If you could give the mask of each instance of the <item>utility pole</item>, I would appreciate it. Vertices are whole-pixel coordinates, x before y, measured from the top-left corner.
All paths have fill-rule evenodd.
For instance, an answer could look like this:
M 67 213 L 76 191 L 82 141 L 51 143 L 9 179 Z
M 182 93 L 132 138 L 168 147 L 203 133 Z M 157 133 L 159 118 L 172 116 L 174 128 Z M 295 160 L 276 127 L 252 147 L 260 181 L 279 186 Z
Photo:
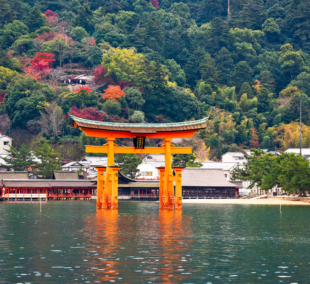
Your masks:
M 302 110 L 301 106 L 302 108 L 302 104 L 301 95 L 300 98 L 300 156 L 302 156 L 302 129 L 301 131 L 302 123 Z

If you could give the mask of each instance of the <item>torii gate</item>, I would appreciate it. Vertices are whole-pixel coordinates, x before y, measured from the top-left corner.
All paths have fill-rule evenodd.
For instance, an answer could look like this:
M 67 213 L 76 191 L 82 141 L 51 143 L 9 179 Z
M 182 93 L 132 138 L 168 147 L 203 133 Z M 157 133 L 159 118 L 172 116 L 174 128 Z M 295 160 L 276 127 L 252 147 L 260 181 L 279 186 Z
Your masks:
M 96 167 L 98 171 L 97 184 L 97 207 L 104 208 L 114 209 L 118 208 L 118 176 L 119 166 L 114 165 L 114 154 L 118 153 L 125 154 L 165 154 L 165 168 L 158 168 L 160 173 L 159 208 L 176 209 L 182 209 L 182 190 L 181 173 L 184 168 L 178 167 L 173 169 L 176 172 L 174 177 L 171 165 L 172 154 L 192 154 L 192 147 L 175 147 L 171 144 L 172 138 L 189 138 L 200 129 L 206 128 L 206 124 L 207 118 L 199 120 L 178 123 L 146 124 L 140 124 L 118 123 L 94 121 L 71 116 L 74 122 L 74 126 L 85 132 L 85 136 L 99 137 L 103 137 L 107 139 L 107 144 L 100 146 L 86 146 L 86 153 L 108 153 L 107 166 Z M 162 138 L 165 143 L 162 147 L 144 147 L 146 138 Z M 130 138 L 134 139 L 134 147 L 119 147 L 114 142 L 116 138 Z M 174 181 L 175 183 L 175 192 L 174 189 Z

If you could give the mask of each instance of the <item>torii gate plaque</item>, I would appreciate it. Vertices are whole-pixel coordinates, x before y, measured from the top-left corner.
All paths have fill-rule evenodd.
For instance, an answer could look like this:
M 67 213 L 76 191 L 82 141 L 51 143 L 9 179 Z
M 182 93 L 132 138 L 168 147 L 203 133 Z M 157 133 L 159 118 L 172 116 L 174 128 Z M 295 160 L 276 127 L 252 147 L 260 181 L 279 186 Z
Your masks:
M 176 123 L 154 124 L 130 124 L 94 121 L 71 116 L 74 122 L 74 126 L 85 132 L 85 136 L 99 137 L 103 137 L 107 139 L 107 144 L 100 146 L 86 146 L 86 153 L 108 153 L 107 166 L 98 167 L 97 190 L 97 207 L 104 208 L 114 209 L 118 208 L 118 172 L 120 168 L 114 164 L 114 153 L 131 154 L 165 154 L 165 168 L 159 168 L 160 178 L 159 207 L 170 209 L 182 209 L 182 196 L 181 173 L 183 168 L 175 168 L 176 175 L 174 177 L 171 164 L 172 154 L 192 154 L 192 147 L 174 147 L 171 143 L 172 138 L 189 138 L 200 129 L 206 128 L 207 117 L 201 120 Z M 145 138 L 162 138 L 165 143 L 162 147 L 144 147 Z M 119 147 L 114 142 L 116 138 L 133 138 L 135 147 Z M 176 189 L 174 192 L 174 181 L 176 185 Z

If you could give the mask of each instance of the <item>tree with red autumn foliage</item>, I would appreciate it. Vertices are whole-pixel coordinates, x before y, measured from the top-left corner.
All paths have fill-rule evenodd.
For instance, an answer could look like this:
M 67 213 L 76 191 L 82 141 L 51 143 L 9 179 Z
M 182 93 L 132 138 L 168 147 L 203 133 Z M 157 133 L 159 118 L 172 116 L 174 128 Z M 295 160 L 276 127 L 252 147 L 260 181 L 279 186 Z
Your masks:
M 159 1 L 157 0 L 150 0 L 150 3 L 157 9 L 159 9 Z
M 82 90 L 84 90 L 88 93 L 92 92 L 91 88 L 90 90 L 89 87 L 85 86 L 87 87 L 81 87 L 77 89 L 74 90 L 73 93 L 77 93 L 81 91 Z
M 120 98 L 125 96 L 125 92 L 121 90 L 120 86 L 116 86 L 110 85 L 104 92 L 102 95 L 103 99 L 109 99 L 116 100 L 116 101 Z
M 35 57 L 29 61 L 31 65 L 26 69 L 26 74 L 29 75 L 38 80 L 41 80 L 49 74 L 50 74 L 50 70 L 51 64 L 55 61 L 54 56 L 52 53 L 45 53 L 37 52 Z
M 53 11 L 49 10 L 48 10 L 44 12 L 45 16 L 47 17 L 46 22 L 47 23 L 51 26 L 56 26 L 54 25 L 58 22 L 58 18 L 57 16 Z
M 73 39 L 65 34 L 63 33 L 56 33 L 52 31 L 48 31 L 50 32 L 46 32 L 40 35 L 36 38 L 33 40 L 38 41 L 47 42 L 51 41 L 56 38 L 59 38 L 64 39 L 65 42 L 73 42 Z
M 112 77 L 113 76 L 106 76 L 106 75 L 108 72 L 107 68 L 102 66 L 103 65 L 98 65 L 94 71 L 94 82 L 98 85 L 116 85 L 116 83 Z
M 251 135 L 252 140 L 250 142 L 251 147 L 254 148 L 259 148 L 260 146 L 259 139 L 259 135 L 258 137 L 256 128 L 252 128 Z
M 79 117 L 85 119 L 91 120 L 102 121 L 106 120 L 107 117 L 105 113 L 103 113 L 99 112 L 97 108 L 93 107 L 84 108 L 80 110 L 76 107 L 74 105 L 69 113 L 69 114 L 73 116 Z

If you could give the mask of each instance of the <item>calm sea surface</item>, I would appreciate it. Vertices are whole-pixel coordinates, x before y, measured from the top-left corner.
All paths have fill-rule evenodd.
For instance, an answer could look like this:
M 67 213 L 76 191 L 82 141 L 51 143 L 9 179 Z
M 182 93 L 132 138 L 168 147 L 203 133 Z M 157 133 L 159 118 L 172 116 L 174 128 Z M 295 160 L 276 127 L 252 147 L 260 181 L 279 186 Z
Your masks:
M 278 206 L 185 204 L 182 212 L 158 211 L 158 202 L 120 202 L 118 211 L 96 210 L 94 202 L 63 202 L 42 203 L 42 214 L 39 213 L 39 204 L 8 204 L 0 203 L 0 283 L 104 283 L 108 282 L 125 283 L 310 283 L 310 206 L 283 206 L 281 215 Z

